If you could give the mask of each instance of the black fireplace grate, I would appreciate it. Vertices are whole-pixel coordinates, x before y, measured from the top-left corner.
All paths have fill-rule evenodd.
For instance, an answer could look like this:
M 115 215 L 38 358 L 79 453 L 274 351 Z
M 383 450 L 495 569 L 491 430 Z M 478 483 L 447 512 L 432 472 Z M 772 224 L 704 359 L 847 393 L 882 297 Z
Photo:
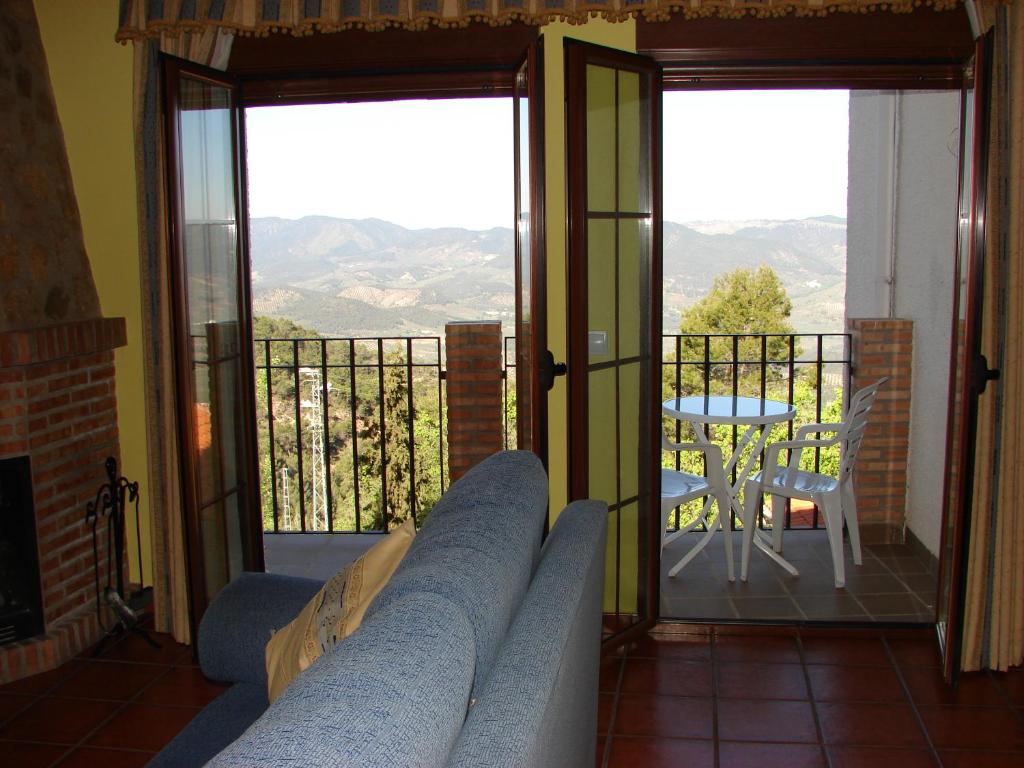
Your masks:
M 26 456 L 0 459 L 0 646 L 40 634 L 43 630 L 43 617 L 32 492 L 30 459 Z

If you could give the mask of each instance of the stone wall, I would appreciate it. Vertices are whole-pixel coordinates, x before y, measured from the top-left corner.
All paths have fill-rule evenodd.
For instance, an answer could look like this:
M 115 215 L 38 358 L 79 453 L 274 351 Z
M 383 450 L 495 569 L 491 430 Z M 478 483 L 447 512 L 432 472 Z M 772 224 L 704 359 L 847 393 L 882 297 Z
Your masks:
M 4 0 L 0 5 L 0 210 L 0 331 L 32 328 L 99 317 L 100 311 L 96 290 L 85 251 L 78 208 L 72 185 L 62 130 L 57 116 L 47 65 L 31 0 Z

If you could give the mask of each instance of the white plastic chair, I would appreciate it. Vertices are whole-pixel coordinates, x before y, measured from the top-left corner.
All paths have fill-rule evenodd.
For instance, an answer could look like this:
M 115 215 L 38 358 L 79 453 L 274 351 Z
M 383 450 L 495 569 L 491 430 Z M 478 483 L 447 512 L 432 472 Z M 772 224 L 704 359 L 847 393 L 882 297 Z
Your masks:
M 690 443 L 672 443 L 662 432 L 662 448 L 667 451 L 691 451 L 702 452 L 706 459 L 707 477 L 666 468 L 661 468 L 661 517 L 662 551 L 667 544 L 704 523 L 707 529 L 702 539 L 679 561 L 671 568 L 668 575 L 672 578 L 707 545 L 720 524 L 723 530 L 728 576 L 729 581 L 735 581 L 732 541 L 731 536 L 731 507 L 724 474 L 722 450 L 719 446 L 712 444 Z M 678 505 L 703 496 L 710 496 L 699 516 L 691 523 L 670 534 L 667 532 L 669 515 Z M 713 502 L 717 503 L 719 514 L 714 524 L 707 522 Z
M 843 522 L 845 517 L 855 564 L 863 564 L 853 480 L 853 472 L 857 454 L 867 426 L 868 416 L 878 390 L 888 379 L 883 378 L 853 394 L 843 423 L 808 424 L 798 429 L 794 440 L 776 442 L 767 448 L 763 470 L 748 478 L 745 487 L 744 531 L 741 560 L 741 580 L 747 580 L 751 544 L 756 524 L 756 514 L 764 493 L 771 493 L 773 550 L 781 553 L 785 498 L 796 498 L 815 503 L 823 513 L 833 562 L 836 588 L 845 586 L 845 572 L 843 550 Z M 840 448 L 840 464 L 838 477 L 798 469 L 802 451 L 809 448 L 824 448 L 838 444 Z M 780 451 L 791 449 L 789 465 L 778 466 Z M 808 439 L 813 434 L 819 435 L 818 439 Z

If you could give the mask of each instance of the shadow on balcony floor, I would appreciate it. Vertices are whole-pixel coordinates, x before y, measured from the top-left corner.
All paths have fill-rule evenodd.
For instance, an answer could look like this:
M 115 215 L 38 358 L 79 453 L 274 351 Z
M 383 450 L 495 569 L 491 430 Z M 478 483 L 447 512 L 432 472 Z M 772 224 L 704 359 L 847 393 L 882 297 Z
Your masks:
M 326 581 L 343 567 L 357 558 L 377 542 L 383 534 L 377 533 L 354 534 L 298 533 L 275 534 L 267 533 L 263 536 L 266 572 L 318 579 Z
M 723 541 L 721 533 L 673 579 L 667 576 L 669 568 L 692 546 L 699 534 L 689 534 L 669 544 L 663 553 L 661 572 L 661 614 L 663 618 L 709 620 L 864 621 L 933 623 L 937 577 L 911 546 L 890 544 L 865 546 L 862 566 L 854 565 L 847 541 L 845 548 L 846 587 L 836 590 L 825 530 L 787 530 L 784 539 L 784 555 L 801 573 L 793 578 L 756 549 L 751 555 L 749 580 L 745 583 L 739 581 L 740 534 L 733 535 L 737 579 L 733 584 L 727 581 Z

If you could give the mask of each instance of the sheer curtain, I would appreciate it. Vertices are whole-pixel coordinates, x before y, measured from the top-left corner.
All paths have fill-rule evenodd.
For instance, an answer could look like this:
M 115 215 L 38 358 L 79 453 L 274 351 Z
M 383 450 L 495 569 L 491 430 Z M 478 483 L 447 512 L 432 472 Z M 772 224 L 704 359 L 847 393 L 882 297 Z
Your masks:
M 204 30 L 136 39 L 134 45 L 134 105 L 137 200 L 139 212 L 147 426 L 148 443 L 150 448 L 148 481 L 151 492 L 151 542 L 153 567 L 155 626 L 158 631 L 170 632 L 178 642 L 190 643 L 187 571 L 185 553 L 178 444 L 167 238 L 167 211 L 159 52 L 163 52 L 220 69 L 226 68 L 233 36 L 222 30 L 211 28 Z

